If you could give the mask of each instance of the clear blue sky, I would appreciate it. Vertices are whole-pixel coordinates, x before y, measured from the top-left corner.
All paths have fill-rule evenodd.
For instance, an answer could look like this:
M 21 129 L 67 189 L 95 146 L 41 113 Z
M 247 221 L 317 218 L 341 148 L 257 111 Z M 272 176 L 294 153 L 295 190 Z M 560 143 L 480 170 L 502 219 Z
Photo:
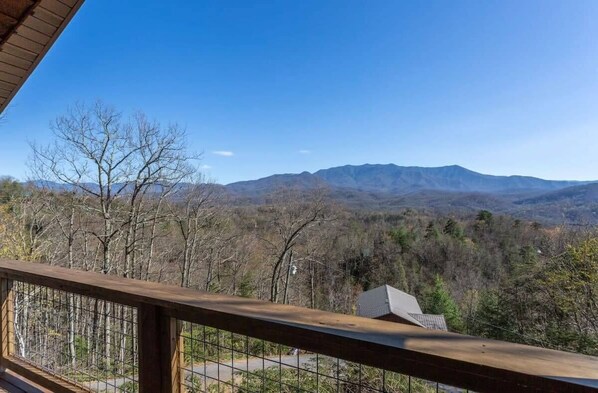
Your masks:
M 204 153 L 203 162 L 212 178 L 223 183 L 281 173 L 308 171 L 346 164 L 381 163 L 428 166 L 458 164 L 483 173 L 532 175 L 552 179 L 598 179 L 598 0 L 529 1 L 356 1 L 348 0 L 222 1 L 88 0 L 14 100 L 1 126 L 0 173 L 23 178 L 29 149 L 26 140 L 49 141 L 49 122 L 77 100 L 91 102 L 99 98 L 126 112 L 140 109 L 159 121 L 177 121 L 188 129 L 191 149 Z M 233 156 L 218 155 L 213 152 L 233 152 Z

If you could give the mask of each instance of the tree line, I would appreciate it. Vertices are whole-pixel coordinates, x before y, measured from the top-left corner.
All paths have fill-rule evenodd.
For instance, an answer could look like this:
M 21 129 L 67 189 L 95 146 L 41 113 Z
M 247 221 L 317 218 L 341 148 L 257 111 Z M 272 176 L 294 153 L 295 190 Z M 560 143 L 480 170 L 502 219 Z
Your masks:
M 598 351 L 598 239 L 595 230 L 543 225 L 483 211 L 471 216 L 442 216 L 408 209 L 393 213 L 350 210 L 329 200 L 324 189 L 308 193 L 286 189 L 274 194 L 262 205 L 238 206 L 229 201 L 223 187 L 207 182 L 198 169 L 198 155 L 188 151 L 184 129 L 175 124 L 162 125 L 139 113 L 129 118 L 99 102 L 91 106 L 76 106 L 51 124 L 55 141 L 48 146 L 32 145 L 31 178 L 36 180 L 24 185 L 11 179 L 0 180 L 0 257 L 42 263 L 176 285 L 208 291 L 255 298 L 350 314 L 355 313 L 357 296 L 361 292 L 386 283 L 418 297 L 426 313 L 444 313 L 451 331 L 596 355 Z M 68 339 L 71 357 L 75 357 L 77 336 L 74 327 Z M 113 327 L 107 321 L 95 321 L 107 338 Z M 104 305 L 103 315 L 121 312 Z

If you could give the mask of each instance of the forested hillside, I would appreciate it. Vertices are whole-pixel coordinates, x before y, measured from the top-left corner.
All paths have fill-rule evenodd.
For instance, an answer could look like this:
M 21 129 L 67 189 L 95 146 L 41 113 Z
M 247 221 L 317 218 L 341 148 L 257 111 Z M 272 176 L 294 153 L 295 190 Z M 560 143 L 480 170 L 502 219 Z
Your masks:
M 478 173 L 456 165 L 435 168 L 417 167 L 403 167 L 392 164 L 382 165 L 365 164 L 356 166 L 349 165 L 321 170 L 313 173 L 287 174 L 274 175 L 255 180 L 232 183 L 224 186 L 234 204 L 252 204 L 263 203 L 272 193 L 281 188 L 290 188 L 308 194 L 318 189 L 327 189 L 330 198 L 352 209 L 394 212 L 408 208 L 423 210 L 436 214 L 458 213 L 463 214 L 472 214 L 480 210 L 489 210 L 522 219 L 538 221 L 553 225 L 598 225 L 598 183 L 586 181 L 555 181 L 523 176 L 493 176 Z
M 186 152 L 184 134 L 174 126 L 163 126 L 139 116 L 130 121 L 102 106 L 80 109 L 58 119 L 54 125 L 56 144 L 34 147 L 32 168 L 41 178 L 69 185 L 64 190 L 45 188 L 43 182 L 26 186 L 6 178 L 0 184 L 0 257 L 69 267 L 138 279 L 156 281 L 227 294 L 257 298 L 345 313 L 354 313 L 356 296 L 362 291 L 385 283 L 413 294 L 421 300 L 425 312 L 445 314 L 451 330 L 476 335 L 598 355 L 598 234 L 591 228 L 548 226 L 482 210 L 473 215 L 437 214 L 407 208 L 396 213 L 355 210 L 340 206 L 317 188 L 306 194 L 283 189 L 270 195 L 261 205 L 236 206 L 228 203 L 222 189 L 205 183 L 192 164 L 194 157 Z

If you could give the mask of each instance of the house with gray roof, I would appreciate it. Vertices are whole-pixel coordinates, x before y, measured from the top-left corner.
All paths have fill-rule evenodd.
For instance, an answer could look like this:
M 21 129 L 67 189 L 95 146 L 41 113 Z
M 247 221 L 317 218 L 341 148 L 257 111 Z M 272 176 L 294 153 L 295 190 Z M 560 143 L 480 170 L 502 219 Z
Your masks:
M 361 293 L 358 298 L 357 313 L 359 316 L 412 325 L 431 329 L 448 331 L 445 319 L 443 315 L 424 314 L 421 309 L 417 300 L 414 296 L 387 285 L 384 285 Z

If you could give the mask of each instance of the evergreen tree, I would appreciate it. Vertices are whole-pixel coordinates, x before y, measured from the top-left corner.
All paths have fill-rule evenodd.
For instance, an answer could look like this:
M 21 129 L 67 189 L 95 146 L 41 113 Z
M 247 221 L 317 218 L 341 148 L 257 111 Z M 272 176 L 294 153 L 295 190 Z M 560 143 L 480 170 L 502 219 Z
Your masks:
M 487 223 L 489 223 L 492 221 L 493 217 L 492 213 L 490 211 L 486 210 L 481 210 L 476 217 L 477 220 L 479 221 L 483 221 Z
M 447 323 L 449 330 L 459 332 L 463 331 L 464 326 L 459 309 L 455 301 L 450 294 L 449 291 L 440 275 L 436 275 L 434 284 L 425 296 L 424 303 L 426 312 L 432 314 L 443 314 Z
M 425 239 L 436 239 L 438 238 L 440 234 L 433 221 L 430 221 L 425 231 Z
M 394 229 L 390 231 L 390 236 L 396 244 L 401 247 L 401 253 L 408 252 L 411 248 L 414 238 L 413 234 L 407 229 L 401 226 L 400 228 Z
M 473 333 L 480 336 L 494 339 L 510 341 L 521 341 L 517 336 L 512 333 L 515 328 L 513 318 L 508 306 L 497 291 L 486 291 L 481 294 L 479 301 L 478 307 L 471 325 L 473 326 Z
M 409 287 L 406 272 L 404 265 L 403 260 L 399 257 L 396 262 L 397 272 L 396 287 L 401 290 L 405 292 L 409 292 Z
M 443 230 L 444 233 L 456 239 L 462 240 L 464 236 L 463 234 L 463 230 L 457 221 L 451 218 L 450 217 L 447 221 Z

